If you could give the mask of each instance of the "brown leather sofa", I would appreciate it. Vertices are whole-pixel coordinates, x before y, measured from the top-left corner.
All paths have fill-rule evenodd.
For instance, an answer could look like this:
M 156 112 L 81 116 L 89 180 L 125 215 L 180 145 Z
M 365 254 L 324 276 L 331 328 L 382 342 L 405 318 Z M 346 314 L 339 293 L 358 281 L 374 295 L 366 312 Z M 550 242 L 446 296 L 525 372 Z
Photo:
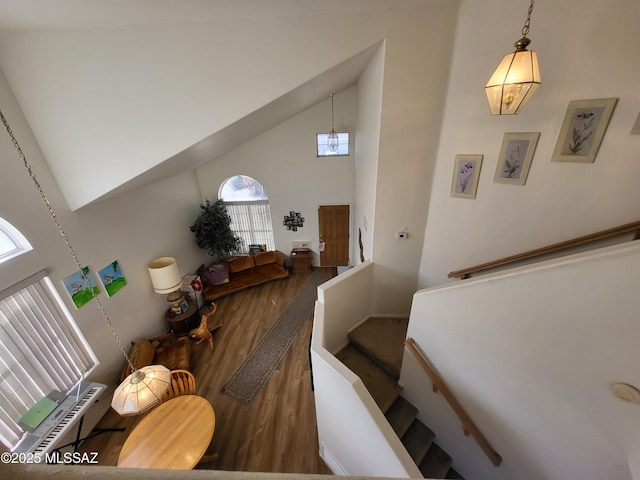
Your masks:
M 162 365 L 166 367 L 170 370 L 190 370 L 191 344 L 188 337 L 176 338 L 173 333 L 169 333 L 149 339 L 143 338 L 133 344 L 129 353 L 129 358 L 136 370 L 149 365 Z M 120 381 L 123 381 L 131 372 L 130 364 L 126 364 L 121 374 Z
M 227 262 L 218 262 L 200 270 L 200 275 L 202 280 L 204 297 L 205 301 L 213 301 L 224 296 L 261 284 L 279 279 L 287 278 L 290 274 L 284 265 L 284 255 L 277 251 L 259 252 L 252 256 L 237 257 Z

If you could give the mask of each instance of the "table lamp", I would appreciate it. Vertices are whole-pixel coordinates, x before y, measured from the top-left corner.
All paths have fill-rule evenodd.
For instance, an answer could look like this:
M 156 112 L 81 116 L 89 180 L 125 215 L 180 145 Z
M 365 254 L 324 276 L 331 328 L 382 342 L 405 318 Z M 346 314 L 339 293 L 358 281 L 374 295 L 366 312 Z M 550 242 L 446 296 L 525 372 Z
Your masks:
M 167 301 L 170 303 L 172 312 L 179 315 L 188 309 L 188 303 L 180 291 L 182 280 L 175 258 L 169 257 L 160 257 L 149 262 L 148 269 L 152 282 L 153 287 L 155 292 L 161 294 L 167 294 Z

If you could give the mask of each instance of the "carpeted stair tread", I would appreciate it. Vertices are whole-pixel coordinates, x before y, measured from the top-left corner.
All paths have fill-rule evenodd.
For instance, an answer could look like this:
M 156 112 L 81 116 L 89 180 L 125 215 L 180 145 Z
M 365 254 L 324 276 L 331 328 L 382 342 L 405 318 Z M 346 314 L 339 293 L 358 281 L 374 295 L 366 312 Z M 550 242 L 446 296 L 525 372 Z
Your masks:
M 429 448 L 423 459 L 419 464 L 419 468 L 424 477 L 438 479 L 450 478 L 448 475 L 452 460 L 450 455 L 449 455 L 436 444 L 434 442 Z
M 360 377 L 367 389 L 382 412 L 386 412 L 400 395 L 401 389 L 396 380 L 369 358 L 352 346 L 349 345 L 337 353 L 336 357 L 351 370 Z
M 416 407 L 401 396 L 400 395 L 385 414 L 385 416 L 395 432 L 397 436 L 401 438 L 405 434 L 417 415 L 418 411 Z
M 350 344 L 335 356 L 363 380 L 364 384 L 425 478 L 458 479 L 465 479 L 451 467 L 452 460 L 450 456 L 434 443 L 435 433 L 416 418 L 418 411 L 416 407 L 400 396 L 401 388 L 398 384 L 408 323 L 408 319 L 372 317 L 348 334 Z
M 416 465 L 420 465 L 435 437 L 435 433 L 424 424 L 416 419 L 411 425 L 407 431 L 402 437 L 401 440 L 407 451 L 416 464 Z
M 408 323 L 408 318 L 384 318 L 372 317 L 349 333 L 349 341 L 364 353 L 376 361 L 392 375 L 396 378 L 399 378 Z
M 465 480 L 455 469 L 451 468 L 450 467 L 445 478 L 451 480 Z

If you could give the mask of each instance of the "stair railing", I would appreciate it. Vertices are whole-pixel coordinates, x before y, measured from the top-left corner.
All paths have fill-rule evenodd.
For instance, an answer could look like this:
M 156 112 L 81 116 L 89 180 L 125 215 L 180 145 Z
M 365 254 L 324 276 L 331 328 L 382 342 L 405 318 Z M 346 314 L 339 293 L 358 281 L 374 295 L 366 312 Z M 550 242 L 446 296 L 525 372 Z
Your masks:
M 498 467 L 502 463 L 502 458 L 492 447 L 459 403 L 440 376 L 434 369 L 424 355 L 418 348 L 416 343 L 413 338 L 407 338 L 404 343 L 430 378 L 433 384 L 433 391 L 436 393 L 441 393 L 463 424 L 463 431 L 465 436 L 471 435 L 475 440 L 494 466 Z
M 630 233 L 635 232 L 634 240 L 640 239 L 640 221 L 630 223 L 584 236 L 579 237 L 566 241 L 557 243 L 544 247 L 528 251 L 511 256 L 459 270 L 453 271 L 448 274 L 448 278 L 458 278 L 463 279 L 468 278 L 471 274 L 540 256 L 583 245 Z

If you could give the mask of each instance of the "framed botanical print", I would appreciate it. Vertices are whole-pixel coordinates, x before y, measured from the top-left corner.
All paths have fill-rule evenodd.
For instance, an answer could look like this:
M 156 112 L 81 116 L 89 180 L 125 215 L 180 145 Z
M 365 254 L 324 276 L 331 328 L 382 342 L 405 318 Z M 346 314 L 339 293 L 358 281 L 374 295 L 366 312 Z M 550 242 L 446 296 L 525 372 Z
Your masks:
M 525 185 L 535 150 L 540 134 L 539 132 L 529 132 L 527 133 L 505 133 L 503 140 L 497 165 L 494 177 L 494 182 Z
M 593 163 L 603 138 L 618 98 L 605 98 L 601 99 L 570 101 L 557 141 L 552 158 L 553 162 L 572 162 Z
M 454 168 L 451 187 L 451 196 L 466 198 L 475 200 L 483 157 L 483 154 L 460 154 L 455 156 Z

